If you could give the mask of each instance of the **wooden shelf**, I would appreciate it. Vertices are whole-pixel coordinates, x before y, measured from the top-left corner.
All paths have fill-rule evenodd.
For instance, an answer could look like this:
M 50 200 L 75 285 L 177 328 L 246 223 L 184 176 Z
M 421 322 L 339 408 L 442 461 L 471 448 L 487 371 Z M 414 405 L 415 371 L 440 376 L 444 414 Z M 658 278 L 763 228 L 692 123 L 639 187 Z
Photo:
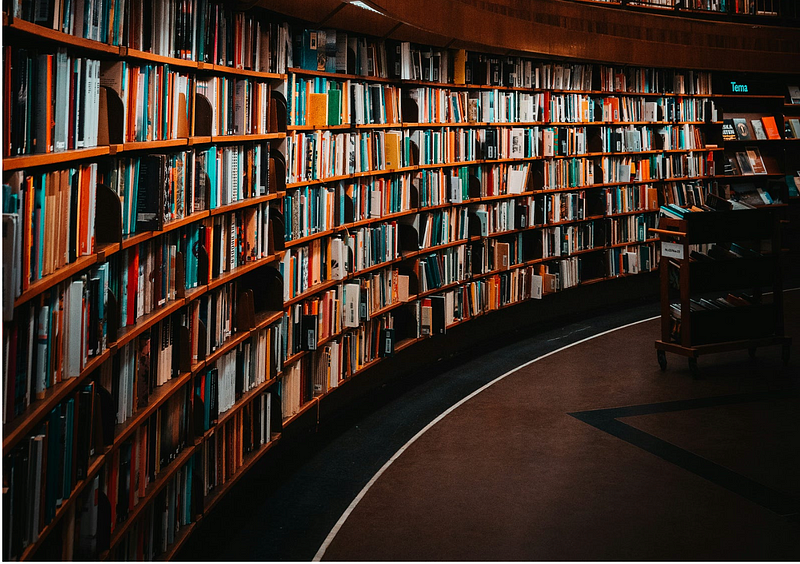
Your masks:
M 129 510 L 129 513 L 125 521 L 117 525 L 111 537 L 109 549 L 109 554 L 113 551 L 137 519 L 142 513 L 144 509 L 167 484 L 169 481 L 177 472 L 191 457 L 194 453 L 195 447 L 191 445 L 187 445 L 176 458 L 169 462 L 167 466 L 162 468 L 155 481 L 151 483 L 147 486 L 145 496 L 139 500 L 137 504 Z
M 3 451 L 8 452 L 41 421 L 51 410 L 80 385 L 85 382 L 89 375 L 104 362 L 109 359 L 113 350 L 109 348 L 100 355 L 89 359 L 86 365 L 78 376 L 65 379 L 46 390 L 44 398 L 31 403 L 25 411 L 11 421 L 3 425 Z
M 270 441 L 255 451 L 248 454 L 245 458 L 244 464 L 238 470 L 228 481 L 218 486 L 205 498 L 204 511 L 204 515 L 207 515 L 224 495 L 240 478 L 245 473 L 261 458 L 275 446 L 280 441 L 280 434 L 276 435 L 274 434 Z
M 114 55 L 119 54 L 119 47 L 96 41 L 82 38 L 51 29 L 17 18 L 8 17 L 8 21 L 4 21 L 4 27 L 19 32 L 34 36 L 37 38 L 56 42 L 71 47 L 91 51 L 99 54 Z M 4 11 L 4 18 L 7 16 Z
M 4 172 L 11 172 L 11 171 L 71 162 L 95 158 L 109 154 L 109 146 L 100 146 L 92 148 L 70 150 L 58 152 L 43 153 L 4 158 L 2 164 Z
M 167 64 L 173 67 L 192 69 L 198 69 L 198 63 L 191 60 L 159 55 L 145 51 L 128 48 L 123 46 L 119 48 L 119 53 L 121 57 L 161 64 Z

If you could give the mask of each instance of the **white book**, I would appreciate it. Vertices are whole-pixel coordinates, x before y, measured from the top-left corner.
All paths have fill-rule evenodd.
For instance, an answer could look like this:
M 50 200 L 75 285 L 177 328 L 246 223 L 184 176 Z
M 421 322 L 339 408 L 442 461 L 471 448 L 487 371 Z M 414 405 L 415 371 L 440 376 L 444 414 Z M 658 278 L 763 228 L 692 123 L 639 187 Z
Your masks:
M 346 274 L 345 265 L 345 249 L 344 240 L 336 238 L 331 240 L 331 279 L 336 280 L 343 280 Z
M 3 213 L 3 255 L 5 259 L 3 270 L 3 319 L 8 322 L 13 318 L 15 298 L 19 295 L 21 283 L 21 239 L 19 215 L 15 213 Z
M 344 316 L 343 323 L 345 327 L 359 327 L 359 317 L 360 285 L 352 283 L 344 285 L 344 307 L 343 314 Z
M 83 280 L 74 280 L 67 288 L 67 299 L 66 320 L 68 320 L 69 328 L 65 336 L 67 340 L 66 377 L 76 377 L 80 374 L 82 361 L 82 356 L 81 345 L 82 341 L 83 301 L 83 291 L 84 285 Z

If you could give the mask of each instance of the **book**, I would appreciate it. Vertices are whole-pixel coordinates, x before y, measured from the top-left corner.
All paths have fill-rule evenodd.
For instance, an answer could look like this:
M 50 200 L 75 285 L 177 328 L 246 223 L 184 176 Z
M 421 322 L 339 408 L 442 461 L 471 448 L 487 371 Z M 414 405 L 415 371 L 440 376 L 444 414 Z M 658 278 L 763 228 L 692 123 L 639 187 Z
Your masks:
M 760 119 L 751 119 L 751 124 L 754 134 L 756 140 L 767 140 L 767 135 L 765 129 Z
M 788 120 L 788 129 L 792 134 L 793 139 L 800 139 L 800 119 L 796 118 L 792 118 Z
M 749 127 L 745 118 L 733 118 L 734 127 L 736 132 L 737 140 L 751 140 L 752 138 Z
M 754 174 L 753 167 L 748 157 L 747 153 L 740 151 L 736 153 L 736 157 L 739 167 L 741 175 L 750 175 Z
M 773 140 L 777 140 L 781 139 L 781 136 L 777 126 L 775 118 L 772 116 L 765 116 L 761 118 L 763 126 L 765 132 L 768 139 Z
M 722 133 L 723 141 L 735 141 L 737 138 L 736 127 L 735 127 L 733 119 L 724 119 L 722 126 Z
M 752 168 L 753 174 L 768 174 L 767 170 L 762 159 L 759 149 L 756 147 L 746 147 L 746 152 L 748 160 Z
M 789 95 L 790 103 L 793 104 L 800 104 L 800 87 L 796 85 L 788 85 L 787 87 Z
M 733 190 L 734 201 L 740 204 L 743 204 L 748 207 L 757 207 L 765 205 L 766 203 L 764 199 L 754 184 L 750 183 L 740 183 L 732 186 Z

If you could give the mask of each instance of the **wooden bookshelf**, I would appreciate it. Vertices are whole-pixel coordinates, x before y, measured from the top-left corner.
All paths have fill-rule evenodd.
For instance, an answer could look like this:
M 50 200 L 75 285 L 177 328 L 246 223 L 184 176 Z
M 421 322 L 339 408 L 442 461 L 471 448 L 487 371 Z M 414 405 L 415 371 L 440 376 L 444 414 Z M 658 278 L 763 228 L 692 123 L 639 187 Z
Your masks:
M 669 245 L 674 258 L 662 255 L 660 266 L 661 290 L 661 339 L 654 342 L 661 370 L 667 369 L 666 351 L 686 357 L 693 377 L 700 377 L 697 360 L 700 355 L 746 349 L 753 355 L 758 347 L 781 345 L 784 364 L 789 362 L 791 338 L 784 335 L 780 231 L 778 225 L 778 207 L 767 206 L 759 209 L 690 213 L 683 219 L 662 218 L 659 228 L 650 230 L 658 235 L 663 245 Z M 735 240 L 770 240 L 772 255 L 764 255 L 758 250 L 751 251 L 752 257 L 700 260 L 692 256 L 692 246 L 701 243 L 725 243 Z M 736 302 L 727 297 L 727 301 L 735 305 L 721 308 L 693 307 L 698 303 L 695 297 L 714 290 L 723 292 L 742 287 L 750 288 L 752 293 Z M 678 311 L 674 311 L 669 270 L 678 268 Z M 761 298 L 765 288 L 772 294 L 771 303 Z
M 279 72 L 264 72 L 235 66 L 257 66 L 255 62 L 218 64 L 221 61 L 195 60 L 186 52 L 181 57 L 158 55 L 141 49 L 130 48 L 76 37 L 3 14 L 7 41 L 14 46 L 40 40 L 42 53 L 65 47 L 70 56 L 101 59 L 104 63 L 126 61 L 129 66 L 152 67 L 189 77 L 192 89 L 186 101 L 187 126 L 177 135 L 171 132 L 164 135 L 172 138 L 144 142 L 126 142 L 109 126 L 109 140 L 97 147 L 8 157 L 2 161 L 7 180 L 12 172 L 47 172 L 72 168 L 75 164 L 97 164 L 103 182 L 110 182 L 110 168 L 103 167 L 120 159 L 141 159 L 152 155 L 176 155 L 185 152 L 193 157 L 217 144 L 220 151 L 239 150 L 233 144 L 248 148 L 269 140 L 269 155 L 262 155 L 260 166 L 272 166 L 279 174 L 269 178 L 278 184 L 266 186 L 267 193 L 210 209 L 207 195 L 203 210 L 164 224 L 162 230 L 143 230 L 122 236 L 121 227 L 104 228 L 102 242 L 98 228 L 98 239 L 91 253 L 32 283 L 13 300 L 16 318 L 3 328 L 23 328 L 22 317 L 41 310 L 43 299 L 50 293 L 60 293 L 71 282 L 85 280 L 87 289 L 96 267 L 108 264 L 114 267 L 112 286 L 119 306 L 112 312 L 119 316 L 124 292 L 123 271 L 128 284 L 139 273 L 122 260 L 146 255 L 149 249 L 170 244 L 179 249 L 184 269 L 188 270 L 190 260 L 196 269 L 194 288 L 179 287 L 176 280 L 176 295 L 146 314 L 137 310 L 133 324 L 116 328 L 97 355 L 85 359 L 79 374 L 46 388 L 41 399 L 34 399 L 3 425 L 4 461 L 13 463 L 9 456 L 15 449 L 26 448 L 28 438 L 40 431 L 53 411 L 63 408 L 90 384 L 100 387 L 110 378 L 113 415 L 120 409 L 121 365 L 131 354 L 134 386 L 150 386 L 150 382 L 138 381 L 145 357 L 144 346 L 158 347 L 156 330 L 170 323 L 171 337 L 184 345 L 177 333 L 184 329 L 198 343 L 205 336 L 192 316 L 207 307 L 197 318 L 206 322 L 205 313 L 225 300 L 250 314 L 247 290 L 253 290 L 253 317 L 231 320 L 230 336 L 219 344 L 209 337 L 213 350 L 203 350 L 185 366 L 183 358 L 175 360 L 166 383 L 148 390 L 147 399 L 122 422 L 113 426 L 112 440 L 90 461 L 86 478 L 75 484 L 54 517 L 39 530 L 38 539 L 15 556 L 18 560 L 36 560 L 51 545 L 74 539 L 58 538 L 96 476 L 103 483 L 100 494 L 108 496 L 117 485 L 118 458 L 131 442 L 134 448 L 141 448 L 140 433 L 179 399 L 188 417 L 186 436 L 181 439 L 186 446 L 168 463 L 148 486 L 146 495 L 130 508 L 127 518 L 116 524 L 108 549 L 95 556 L 100 559 L 117 560 L 137 524 L 152 509 L 160 492 L 163 491 L 183 466 L 209 447 L 216 434 L 228 432 L 228 426 L 238 425 L 245 409 L 254 405 L 262 395 L 279 389 L 282 392 L 290 385 L 287 375 L 316 359 L 317 352 L 306 350 L 290 353 L 269 347 L 271 365 L 267 367 L 267 379 L 241 395 L 230 408 L 218 416 L 216 424 L 201 433 L 192 420 L 197 410 L 203 408 L 199 393 L 201 380 L 216 368 L 222 357 L 246 346 L 259 347 L 259 331 L 277 332 L 294 307 L 321 297 L 328 291 L 373 277 L 377 281 L 396 272 L 409 277 L 408 301 L 383 300 L 380 307 L 368 313 L 374 326 L 413 312 L 417 301 L 440 296 L 468 284 L 493 283 L 503 275 L 555 275 L 561 261 L 584 258 L 598 264 L 618 250 L 652 246 L 658 240 L 646 237 L 643 241 L 609 242 L 601 227 L 615 220 L 653 214 L 655 210 L 635 210 L 621 213 L 599 213 L 598 208 L 587 211 L 583 217 L 533 222 L 534 209 L 524 226 L 517 225 L 514 219 L 484 235 L 472 233 L 458 239 L 452 234 L 436 241 L 446 241 L 426 248 L 401 248 L 399 254 L 356 271 L 351 268 L 341 280 L 325 280 L 283 301 L 283 259 L 315 243 L 349 235 L 357 229 L 379 227 L 394 221 L 403 226 L 424 214 L 465 213 L 467 209 L 528 203 L 534 206 L 555 195 L 573 194 L 597 201 L 591 205 L 599 207 L 601 191 L 616 186 L 654 185 L 661 191 L 670 182 L 706 181 L 729 178 L 728 175 L 681 177 L 561 186 L 555 180 L 545 187 L 542 178 L 544 165 L 566 165 L 573 158 L 597 163 L 606 157 L 611 163 L 625 158 L 697 158 L 696 153 L 719 155 L 723 147 L 661 149 L 604 153 L 587 147 L 587 153 L 541 157 L 543 151 L 531 152 L 529 156 L 488 159 L 479 150 L 476 157 L 462 156 L 452 161 L 436 156 L 416 162 L 409 154 L 404 166 L 387 167 L 365 166 L 374 170 L 289 182 L 296 177 L 289 168 L 289 152 L 300 135 L 322 132 L 376 138 L 393 129 L 404 133 L 447 135 L 448 130 L 465 130 L 467 135 L 484 135 L 480 130 L 495 129 L 505 136 L 510 129 L 563 128 L 571 132 L 586 127 L 589 131 L 606 131 L 603 128 L 630 128 L 654 134 L 654 128 L 688 125 L 706 132 L 721 125 L 720 121 L 570 121 L 568 115 L 563 122 L 548 118 L 523 123 L 512 115 L 506 121 L 462 121 L 419 122 L 416 112 L 397 123 L 354 123 L 357 119 L 350 115 L 341 125 L 308 126 L 291 124 L 291 116 L 298 114 L 283 106 L 296 100 L 294 93 L 288 95 L 295 80 L 318 78 L 395 88 L 404 101 L 412 88 L 438 89 L 469 97 L 492 91 L 508 97 L 531 93 L 557 97 L 582 96 L 594 101 L 614 97 L 635 104 L 680 105 L 686 102 L 700 108 L 706 100 L 777 103 L 778 96 L 760 95 L 757 99 L 698 93 L 681 94 L 666 84 L 664 92 L 605 91 L 595 79 L 586 90 L 540 86 L 522 87 L 517 84 L 453 84 L 425 80 L 406 81 L 388 77 L 285 68 L 285 61 L 277 62 L 273 69 Z M 428 195 L 425 203 L 417 185 L 412 186 L 411 204 L 403 201 L 402 210 L 377 217 L 358 215 L 352 210 L 352 221 L 339 217 L 331 227 L 284 242 L 284 228 L 287 221 L 287 191 L 324 186 L 333 187 L 339 182 L 360 185 L 394 181 L 400 174 L 416 182 L 422 174 L 444 178 L 464 173 L 469 184 L 469 197 L 451 202 L 444 189 L 442 200 Z M 241 82 L 268 82 L 274 96 L 269 103 L 269 134 L 211 135 L 209 112 L 212 110 L 204 95 L 198 95 L 196 78 L 222 77 Z M 422 291 L 420 262 L 449 252 L 454 255 L 458 247 L 492 250 L 497 245 L 519 241 L 521 257 L 509 257 L 511 264 L 502 269 L 488 262 L 468 275 L 445 280 L 438 287 Z M 266 215 L 266 222 L 257 228 L 269 231 L 270 255 L 250 262 L 244 262 L 212 278 L 199 266 L 219 257 L 212 253 L 227 252 L 227 239 L 214 239 L 214 230 L 244 231 L 240 217 Z M 203 509 L 192 516 L 192 522 L 181 526 L 172 543 L 158 559 L 172 560 L 203 519 L 257 461 L 273 450 L 282 435 L 275 432 L 268 443 L 245 453 L 243 465 L 199 501 Z M 540 243 L 545 229 L 600 226 L 588 248 L 576 247 L 559 255 L 544 256 L 529 251 Z M 313 420 L 318 423 L 321 400 L 339 388 L 328 388 L 299 405 L 290 407 L 281 422 L 286 429 Z M 504 180 L 498 180 L 497 194 L 480 185 L 481 174 L 503 175 L 514 165 L 527 165 L 529 176 L 521 194 L 507 194 Z M 385 359 L 369 350 L 346 374 L 343 373 L 338 386 L 346 385 L 353 376 L 365 375 Z M 528 298 L 512 301 L 498 297 L 499 304 L 479 304 L 480 312 L 454 321 L 448 327 L 454 327 L 486 314 L 514 307 Z M 345 341 L 358 333 L 346 327 L 318 339 L 317 349 L 333 345 L 344 347 Z M 631 275 L 624 271 L 612 276 L 595 267 L 581 272 L 578 286 Z M 96 208 L 98 223 L 108 220 L 116 225 L 118 198 Z M 393 350 L 398 353 L 431 336 L 397 334 Z M 117 115 L 115 109 L 105 116 L 110 126 L 120 126 L 125 121 L 130 128 L 134 121 L 130 115 Z M 246 13 L 266 22 L 284 25 L 281 17 L 256 11 Z M 207 239 L 188 242 L 193 233 L 203 233 Z M 134 387 L 126 392 L 130 401 L 138 402 Z M 536 58 L 533 63 L 572 64 Z M 110 106 L 122 101 L 107 91 Z M 600 63 L 592 63 L 596 80 Z M 479 192 L 474 192 L 472 184 L 477 180 Z M 186 175 L 187 186 L 196 180 Z M 218 184 L 230 181 L 217 176 Z M 91 412 L 93 422 L 101 413 Z M 273 402 L 273 410 L 285 408 Z M 252 178 L 253 170 L 247 170 L 247 178 Z M 345 203 L 337 196 L 336 205 Z M 76 411 L 86 407 L 77 403 Z M 15 409 L 16 396 L 10 400 Z M 294 29 L 302 31 L 301 22 Z

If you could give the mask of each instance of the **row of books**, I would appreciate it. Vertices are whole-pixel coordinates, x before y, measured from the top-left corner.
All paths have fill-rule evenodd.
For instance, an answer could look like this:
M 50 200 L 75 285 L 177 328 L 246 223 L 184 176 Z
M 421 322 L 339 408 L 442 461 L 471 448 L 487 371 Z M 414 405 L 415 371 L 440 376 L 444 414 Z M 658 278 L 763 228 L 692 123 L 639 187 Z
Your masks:
M 297 29 L 295 33 L 294 60 L 297 67 L 306 70 L 355 74 L 366 76 L 447 83 L 566 90 L 588 91 L 596 88 L 595 78 L 599 78 L 600 87 L 607 91 L 694 94 L 711 94 L 710 73 L 673 71 L 658 69 L 600 67 L 600 73 L 595 73 L 594 65 L 581 63 L 558 63 L 534 61 L 526 58 L 493 56 L 459 50 L 448 50 L 389 40 L 384 42 L 355 38 L 340 31 L 324 29 Z
M 189 137 L 189 124 L 194 113 L 193 108 L 195 85 L 195 79 L 187 73 L 172 69 L 168 64 L 141 64 L 129 62 L 125 60 L 103 61 L 100 67 L 100 85 L 106 88 L 110 96 L 116 96 L 122 103 L 122 116 L 117 116 L 109 112 L 109 125 L 114 120 L 121 120 L 122 124 L 121 138 L 118 142 L 145 142 Z
M 708 181 L 676 181 L 667 183 L 662 187 L 663 202 L 669 204 L 675 204 L 681 207 L 701 206 L 705 204 L 705 198 L 707 194 L 711 192 L 711 186 Z
M 197 495 L 194 483 L 193 465 L 191 460 L 177 470 L 174 476 L 170 478 L 151 504 L 144 511 L 142 517 L 137 519 L 120 539 L 111 554 L 115 560 L 155 560 L 166 552 L 175 541 L 180 530 L 192 522 L 196 513 Z M 84 553 L 84 558 L 96 558 L 97 551 Z
M 94 147 L 98 144 L 101 73 L 101 63 L 97 60 L 70 55 L 65 48 L 60 48 L 55 52 L 42 52 L 33 49 L 5 46 L 4 51 L 4 110 L 8 120 L 4 129 L 4 157 L 40 153 L 47 153 Z
M 3 203 L 4 249 L 7 253 L 4 275 L 5 306 L 10 306 L 13 313 L 13 299 L 29 288 L 31 284 L 84 256 L 95 253 L 95 217 L 96 209 L 97 163 L 54 171 L 31 173 L 16 171 L 9 176 L 8 183 L 3 185 Z
M 336 126 L 344 124 L 396 124 L 402 122 L 401 89 L 397 86 L 381 84 L 369 84 L 348 80 L 338 81 L 322 77 L 306 79 L 292 73 L 289 88 L 289 125 L 302 126 Z
M 4 464 L 4 500 L 8 505 L 8 512 L 3 520 L 4 540 L 3 558 L 9 560 L 19 558 L 25 548 L 36 541 L 42 531 L 54 518 L 58 509 L 70 498 L 77 483 L 86 478 L 90 459 L 104 449 L 110 442 L 113 431 L 113 416 L 107 402 L 107 392 L 98 388 L 93 382 L 80 387 L 47 413 L 40 424 L 8 454 Z
M 607 266 L 606 275 L 610 277 L 648 272 L 657 269 L 660 259 L 660 245 L 654 242 L 644 244 L 608 249 L 606 262 Z
M 624 243 L 644 242 L 652 238 L 649 229 L 657 227 L 657 214 L 654 212 L 627 216 L 628 217 L 609 218 L 607 232 L 607 242 L 611 245 L 616 245 Z
M 712 76 L 710 72 L 689 70 L 685 71 L 677 70 L 634 67 L 611 67 L 600 65 L 600 90 L 611 92 L 663 93 L 694 95 L 712 95 Z
M 100 177 L 119 196 L 122 213 L 122 235 L 161 230 L 171 222 L 208 209 L 214 209 L 249 198 L 264 196 L 268 193 L 270 180 L 270 142 L 260 142 L 243 145 L 221 146 L 213 145 L 206 149 L 193 149 L 167 154 L 152 154 L 148 156 L 111 159 L 100 171 Z
M 597 221 L 589 221 L 582 223 L 548 227 L 544 227 L 541 232 L 542 244 L 542 258 L 550 258 L 573 254 L 577 252 L 593 249 L 597 246 L 595 234 Z
M 706 146 L 706 134 L 700 127 L 688 124 L 677 126 L 670 125 L 659 127 L 655 130 L 645 127 L 631 125 L 623 127 L 600 127 L 599 136 L 602 142 L 602 152 L 636 152 L 656 150 L 682 150 L 701 149 Z M 586 144 L 576 146 L 574 153 L 569 152 L 569 145 L 567 155 L 580 154 L 580 148 L 585 150 Z M 570 135 L 578 135 L 579 130 L 572 128 L 568 131 Z
M 658 190 L 654 185 L 645 183 L 636 185 L 609 187 L 604 190 L 605 208 L 605 213 L 608 215 L 658 209 Z M 667 186 L 663 191 L 667 193 Z
M 366 227 L 351 231 L 343 237 L 328 237 L 313 240 L 309 244 L 292 248 L 287 251 L 281 265 L 284 288 L 284 302 L 325 281 L 342 279 L 349 273 L 357 272 L 392 260 L 398 256 L 399 251 L 398 222 L 390 222 L 374 227 Z
M 747 118 L 736 117 L 732 118 L 724 118 L 722 126 L 722 135 L 724 141 L 733 141 L 737 140 L 741 141 L 754 140 L 778 140 L 782 138 L 775 117 L 770 115 L 766 115 L 756 119 L 751 119 L 749 125 Z
M 191 419 L 191 408 L 188 385 L 178 390 L 125 441 L 111 455 L 106 469 L 107 475 L 106 492 L 111 509 L 111 528 L 112 532 L 127 519 L 131 511 L 146 497 L 148 484 L 154 482 L 162 471 L 170 464 L 187 445 Z
M 420 214 L 414 218 L 414 225 L 419 236 L 419 248 L 424 249 L 463 240 L 469 236 L 469 221 L 468 214 L 469 210 L 465 207 L 452 210 L 446 209 Z
M 723 170 L 726 175 L 742 176 L 753 175 L 764 175 L 769 173 L 758 147 L 754 146 L 748 146 L 742 151 L 737 151 L 725 154 L 726 161 Z
M 543 280 L 534 267 L 530 266 L 499 273 L 479 280 L 472 281 L 458 288 L 446 291 L 441 295 L 434 295 L 422 300 L 422 308 L 431 307 L 431 325 L 420 327 L 423 334 L 438 334 L 446 332 L 447 328 L 458 322 L 513 304 L 532 299 L 542 299 Z M 430 301 L 430 306 L 426 305 L 425 299 Z
M 26 305 L 12 323 L 8 323 L 4 332 L 4 344 L 5 356 L 3 389 L 4 399 L 4 420 L 8 421 L 25 410 L 34 400 L 44 397 L 46 390 L 66 379 L 78 376 L 88 362 L 89 358 L 99 355 L 106 347 L 105 333 L 107 325 L 103 310 L 103 270 L 97 269 L 78 278 L 59 285 L 41 295 L 40 299 Z
M 393 354 L 395 341 L 394 315 L 390 312 L 364 322 L 357 328 L 346 332 L 339 337 L 326 343 L 294 363 L 282 378 L 280 384 L 280 392 L 285 416 L 291 416 L 299 412 L 302 407 L 315 396 L 323 394 L 336 387 L 370 362 Z
M 249 78 L 221 76 L 197 78 L 195 91 L 209 103 L 211 111 L 210 132 L 211 136 L 234 135 L 258 135 L 272 133 L 270 126 L 270 105 L 272 98 L 272 88 L 270 83 Z
M 319 126 L 347 124 L 447 123 L 458 124 L 477 122 L 486 123 L 587 122 L 644 121 L 648 122 L 679 121 L 716 121 L 717 113 L 713 100 L 688 98 L 659 98 L 655 100 L 638 97 L 597 97 L 585 94 L 531 93 L 493 90 L 474 92 L 432 87 L 408 87 L 401 93 L 400 87 L 378 84 L 370 85 L 348 81 L 337 82 L 321 77 L 306 79 L 293 76 L 290 124 Z
M 399 63 L 394 57 L 390 62 L 389 55 L 395 51 L 388 51 L 386 42 L 362 36 L 353 36 L 341 30 L 325 29 L 310 29 L 294 28 L 291 58 L 293 65 L 300 69 L 324 72 L 379 77 L 397 76 Z
M 470 248 L 463 244 L 443 249 L 437 253 L 433 253 L 417 259 L 415 268 L 419 285 L 419 292 L 422 293 L 456 283 L 462 282 L 471 276 L 472 257 Z
M 288 24 L 272 23 L 251 13 L 235 12 L 223 3 L 212 0 L 170 0 L 154 5 L 138 2 L 126 3 L 120 0 L 96 0 L 74 3 L 64 0 L 57 0 L 46 4 L 34 6 L 24 1 L 14 1 L 9 12 L 15 17 L 78 37 L 115 45 L 121 45 L 159 55 L 223 65 L 235 68 L 278 73 L 285 73 L 287 58 L 291 53 Z

